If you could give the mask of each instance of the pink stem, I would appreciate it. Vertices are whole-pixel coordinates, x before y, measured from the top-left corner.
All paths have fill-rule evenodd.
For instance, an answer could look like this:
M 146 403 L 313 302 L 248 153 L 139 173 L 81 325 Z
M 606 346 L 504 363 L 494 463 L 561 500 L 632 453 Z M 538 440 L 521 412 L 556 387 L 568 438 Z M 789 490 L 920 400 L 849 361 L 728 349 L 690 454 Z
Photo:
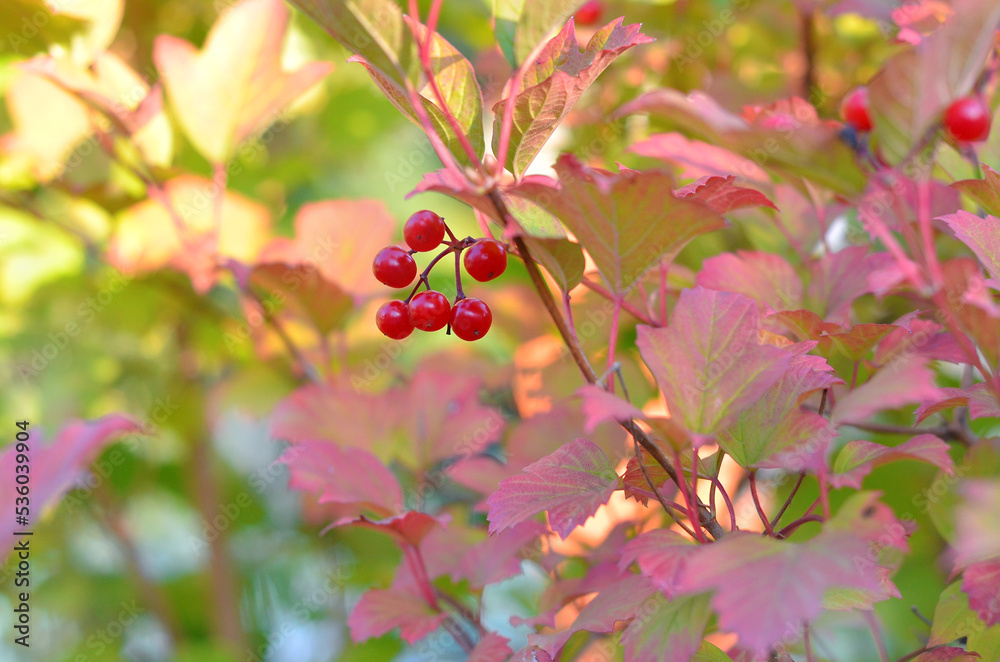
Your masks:
M 705 544 L 707 541 L 702 531 L 697 514 L 692 502 L 692 498 L 689 492 L 689 486 L 683 474 L 683 470 L 680 453 L 676 448 L 673 450 L 674 458 L 674 465 L 677 469 L 678 475 L 678 483 L 685 501 L 685 507 L 693 529 L 699 542 Z
M 760 519 L 764 525 L 766 532 L 770 537 L 774 537 L 774 532 L 769 520 L 764 512 L 758 495 L 756 483 L 756 470 L 750 471 L 748 476 L 752 499 Z
M 440 610 L 433 588 L 430 583 L 422 557 L 418 548 L 412 545 L 407 544 L 405 547 L 405 555 L 411 571 L 425 600 L 429 606 L 436 610 Z
M 614 364 L 615 358 L 615 353 L 618 337 L 619 325 L 622 303 L 621 295 L 617 295 L 614 299 L 614 306 L 611 324 L 607 365 L 607 369 L 611 370 Z M 610 393 L 614 393 L 614 379 L 608 379 L 607 389 Z
M 462 128 L 447 104 L 437 82 L 430 57 L 430 46 L 435 34 L 437 24 L 443 0 L 433 0 L 427 20 L 425 38 L 421 41 L 415 27 L 412 30 L 413 36 L 419 45 L 419 54 L 421 65 L 438 105 L 455 134 L 471 162 L 477 169 L 481 169 L 482 165 L 480 160 Z M 409 0 L 409 11 L 416 22 L 420 23 L 419 9 L 416 0 Z
M 918 221 L 920 229 L 924 256 L 930 273 L 932 286 L 936 292 L 943 282 L 943 276 L 936 252 L 934 241 L 933 230 L 931 222 L 929 176 L 921 176 L 917 182 L 918 190 Z

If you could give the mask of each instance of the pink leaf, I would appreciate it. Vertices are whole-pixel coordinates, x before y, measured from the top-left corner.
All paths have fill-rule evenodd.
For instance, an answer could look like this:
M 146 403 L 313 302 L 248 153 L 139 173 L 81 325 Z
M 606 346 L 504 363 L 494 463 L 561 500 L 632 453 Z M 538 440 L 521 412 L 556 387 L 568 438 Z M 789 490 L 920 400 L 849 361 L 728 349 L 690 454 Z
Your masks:
M 863 539 L 839 532 L 828 532 L 801 544 L 782 542 L 748 533 L 731 534 L 711 545 L 701 546 L 698 553 L 687 560 L 687 568 L 682 577 L 680 589 L 685 592 L 697 593 L 713 589 L 712 604 L 719 615 L 719 628 L 737 633 L 741 644 L 761 655 L 781 641 L 789 628 L 813 619 L 820 613 L 824 592 L 833 587 L 857 588 L 875 591 L 880 587 L 876 566 L 868 560 L 868 543 Z
M 996 599 L 1000 594 L 1000 558 L 993 560 L 972 564 L 963 571 L 962 589 L 969 597 L 970 608 L 974 610 L 987 627 L 1000 624 L 1000 605 Z
M 799 407 L 813 392 L 842 382 L 823 358 L 807 354 L 815 345 L 815 341 L 806 341 L 787 348 L 794 355 L 788 368 L 775 383 L 758 395 L 756 401 L 739 414 L 735 422 L 718 435 L 718 443 L 736 462 L 745 467 L 757 467 L 780 452 L 796 453 L 805 448 L 809 448 L 816 439 L 831 439 L 835 436 L 828 421 L 814 412 L 804 410 Z M 796 461 L 789 455 L 784 458 L 788 469 L 801 470 L 808 463 L 804 460 Z
M 654 41 L 640 32 L 640 25 L 623 26 L 623 18 L 618 18 L 594 33 L 582 53 L 577 42 L 574 21 L 568 21 L 559 33 L 545 45 L 525 72 L 522 87 L 514 101 L 514 117 L 505 166 L 517 176 L 522 175 L 559 124 L 567 116 L 583 93 L 609 65 L 623 53 L 636 45 Z M 493 151 L 499 153 L 499 140 L 507 99 L 503 98 L 494 105 Z
M 625 659 L 635 662 L 691 662 L 701 646 L 704 631 L 712 614 L 708 594 L 677 597 L 668 601 L 659 593 L 646 602 L 622 635 L 621 643 L 624 647 Z
M 420 595 L 395 589 L 371 589 L 365 592 L 350 614 L 348 623 L 353 641 L 359 642 L 386 634 L 396 628 L 400 628 L 400 636 L 411 645 L 436 629 L 447 616 L 432 609 Z
M 1000 553 L 1000 482 L 984 480 L 965 481 L 961 486 L 962 502 L 956 510 L 955 517 L 955 572 L 977 563 L 994 560 Z
M 701 202 L 676 197 L 673 193 L 673 178 L 666 172 L 625 170 L 615 173 L 585 166 L 572 155 L 562 155 L 554 167 L 560 179 L 557 188 L 538 178 L 527 178 L 512 191 L 544 208 L 564 222 L 588 252 L 610 288 L 617 293 L 626 293 L 647 270 L 665 256 L 673 256 L 694 237 L 725 226 L 725 221 L 711 208 Z
M 709 143 L 688 139 L 678 132 L 667 133 L 655 134 L 644 140 L 634 144 L 629 148 L 630 152 L 664 161 L 682 168 L 681 176 L 685 178 L 697 178 L 707 176 L 726 176 L 736 173 L 739 178 L 759 188 L 771 187 L 770 176 L 752 160 L 736 154 L 726 149 Z
M 738 294 L 717 292 L 699 287 L 682 291 L 668 328 L 653 329 L 639 326 L 637 344 L 644 361 L 656 378 L 672 416 L 693 433 L 704 435 L 714 434 L 730 423 L 759 397 L 760 393 L 776 382 L 789 366 L 791 355 L 788 351 L 760 343 L 757 336 L 760 328 L 757 306 L 752 300 Z
M 310 63 L 293 72 L 285 72 L 281 66 L 281 50 L 290 15 L 288 8 L 279 0 L 243 0 L 223 15 L 212 28 L 201 52 L 184 40 L 165 34 L 156 38 L 154 58 L 181 126 L 199 152 L 213 164 L 224 163 L 243 140 L 276 120 L 279 112 L 330 72 L 333 66 L 328 63 Z
M 990 215 L 984 218 L 962 210 L 955 213 L 941 218 L 955 233 L 958 239 L 972 250 L 993 279 L 1000 280 L 1000 219 Z
M 979 383 L 967 389 L 955 388 L 942 388 L 940 396 L 943 399 L 932 400 L 922 403 L 915 412 L 916 422 L 919 423 L 935 413 L 957 407 L 968 406 L 970 419 L 976 419 L 986 417 L 1000 417 L 1000 405 L 992 391 L 986 383 Z
M 837 424 L 863 421 L 876 412 L 896 408 L 910 403 L 921 402 L 940 397 L 941 393 L 934 383 L 934 373 L 919 361 L 910 361 L 900 366 L 894 364 L 880 370 L 865 383 L 838 399 L 830 419 Z
M 343 327 L 354 308 L 351 296 L 335 283 L 326 279 L 316 267 L 283 263 L 257 263 L 248 274 L 240 272 L 236 275 L 245 277 L 244 289 L 254 292 L 274 316 L 310 325 L 323 337 L 335 329 Z M 259 315 L 259 306 L 253 303 L 248 310 Z
M 877 253 L 867 254 L 867 248 L 863 246 L 850 246 L 837 252 L 825 255 L 812 266 L 812 277 L 808 292 L 811 301 L 822 306 L 824 319 L 846 325 L 852 305 L 855 299 L 872 291 L 869 275 L 892 264 L 892 257 L 886 253 Z
M 487 632 L 480 640 L 470 654 L 468 658 L 467 662 L 507 662 L 512 652 L 509 646 L 509 640 L 494 632 Z
M 401 544 L 416 546 L 433 530 L 437 527 L 445 527 L 450 519 L 450 515 L 444 514 L 437 517 L 416 511 L 408 511 L 402 514 L 378 520 L 372 520 L 365 516 L 343 518 L 332 523 L 322 530 L 321 534 L 341 526 L 356 526 L 376 530 L 390 535 Z
M 340 447 L 333 443 L 321 441 L 306 441 L 288 448 L 279 459 L 288 466 L 290 476 L 289 488 L 319 493 L 319 503 L 341 503 L 356 504 L 374 509 L 385 515 L 397 514 L 403 507 L 402 489 L 392 472 L 375 456 L 363 448 Z
M 781 256 L 768 253 L 740 250 L 737 254 L 725 253 L 706 259 L 695 280 L 698 286 L 713 290 L 735 292 L 755 299 L 766 306 L 766 312 L 793 310 L 801 305 L 803 294 L 802 282 L 792 266 Z
M 577 390 L 576 394 L 583 399 L 583 412 L 585 417 L 584 430 L 588 433 L 592 433 L 599 423 L 610 421 L 622 421 L 645 418 L 643 412 L 632 404 L 597 385 L 585 385 Z M 611 375 L 608 379 L 613 379 L 615 375 Z
M 921 434 L 895 447 L 890 447 L 864 440 L 856 440 L 847 443 L 838 455 L 833 465 L 834 474 L 830 477 L 832 486 L 837 487 L 849 486 L 860 490 L 862 479 L 870 473 L 873 468 L 889 462 L 901 460 L 913 460 L 925 462 L 937 466 L 951 476 L 954 472 L 954 463 L 949 454 L 949 444 L 932 434 Z
M 521 559 L 538 557 L 541 551 L 538 544 L 538 539 L 547 533 L 546 527 L 539 522 L 526 521 L 516 525 L 501 535 L 493 535 L 473 547 L 463 558 L 459 567 L 452 575 L 455 580 L 460 578 L 468 580 L 470 588 L 476 590 L 520 573 Z
M 41 514 L 58 502 L 64 493 L 72 488 L 79 477 L 108 445 L 125 434 L 140 432 L 140 425 L 124 415 L 114 414 L 88 421 L 74 420 L 61 429 L 51 444 L 43 445 L 37 432 L 30 430 L 28 440 L 31 478 L 29 524 L 16 526 L 18 531 L 30 530 Z M 14 488 L 15 468 L 19 464 L 17 446 L 11 445 L 5 448 L 0 458 L 0 473 L 9 483 L 0 496 L 0 511 L 8 524 L 0 538 L 4 544 L 0 559 L 5 558 L 12 546 L 15 536 L 10 532 L 15 520 L 15 501 L 18 496 Z
M 732 211 L 746 207 L 761 206 L 769 207 L 773 209 L 778 209 L 765 195 L 754 189 L 739 187 L 734 184 L 736 177 L 732 175 L 726 177 L 714 176 L 702 177 L 695 182 L 678 189 L 674 194 L 679 198 L 690 198 L 704 203 L 720 214 L 726 214 Z
M 658 593 L 653 585 L 643 576 L 627 573 L 620 581 L 603 590 L 581 610 L 571 626 L 565 630 L 550 634 L 528 634 L 528 643 L 538 647 L 555 657 L 574 633 L 582 631 L 601 633 L 611 632 L 617 622 L 632 619 L 648 600 L 655 599 Z
M 619 567 L 623 570 L 633 563 L 637 563 L 642 574 L 647 577 L 670 599 L 675 595 L 685 566 L 686 559 L 698 552 L 698 547 L 694 542 L 674 531 L 666 529 L 655 529 L 642 534 L 627 543 L 621 552 Z
M 981 167 L 983 172 L 983 179 L 972 179 L 955 182 L 952 186 L 974 199 L 989 214 L 995 217 L 1000 215 L 1000 173 L 984 163 Z
M 557 451 L 526 467 L 524 473 L 504 480 L 488 499 L 490 534 L 504 530 L 542 511 L 547 511 L 551 528 L 563 538 L 593 515 L 600 506 L 607 502 L 620 481 L 615 469 L 603 451 L 591 442 L 584 439 L 578 439 L 563 446 Z
M 832 358 L 836 355 L 842 355 L 852 362 L 857 362 L 865 358 L 876 344 L 891 333 L 902 329 L 890 324 L 855 324 L 849 331 L 822 335 L 818 339 L 818 350 L 825 356 Z
M 527 646 L 514 654 L 507 662 L 552 662 L 552 657 L 543 650 L 533 646 Z

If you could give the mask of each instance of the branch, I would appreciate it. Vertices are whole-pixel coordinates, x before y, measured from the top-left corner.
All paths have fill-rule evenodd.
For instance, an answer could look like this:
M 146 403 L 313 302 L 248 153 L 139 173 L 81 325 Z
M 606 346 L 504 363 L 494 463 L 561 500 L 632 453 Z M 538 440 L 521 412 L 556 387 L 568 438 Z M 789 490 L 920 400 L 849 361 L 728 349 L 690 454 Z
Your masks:
M 596 384 L 597 376 L 583 353 L 581 348 L 568 327 L 551 292 L 546 284 L 537 264 L 521 237 L 515 236 L 513 241 L 524 263 L 533 285 L 583 376 L 589 384 Z M 680 487 L 683 479 L 658 444 L 644 431 L 632 419 L 619 422 L 646 451 L 650 453 L 673 481 Z M 700 523 L 715 540 L 725 536 L 725 532 L 712 515 L 707 507 L 695 496 Z M 488 190 L 487 194 L 504 223 L 515 222 L 498 191 L 495 187 Z

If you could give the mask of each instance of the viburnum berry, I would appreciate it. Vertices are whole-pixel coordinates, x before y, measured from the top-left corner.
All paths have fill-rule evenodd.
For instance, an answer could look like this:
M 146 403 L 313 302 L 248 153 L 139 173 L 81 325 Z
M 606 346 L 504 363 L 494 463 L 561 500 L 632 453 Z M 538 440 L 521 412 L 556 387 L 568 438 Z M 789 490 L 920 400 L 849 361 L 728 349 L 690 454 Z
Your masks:
M 407 245 L 414 250 L 420 252 L 431 251 L 442 243 L 445 235 L 445 225 L 442 218 L 437 214 L 428 210 L 422 210 L 411 215 L 404 225 L 404 237 Z
M 966 142 L 973 142 L 983 140 L 989 135 L 991 121 L 989 109 L 984 100 L 977 96 L 969 96 L 956 101 L 946 110 L 944 118 L 944 125 L 949 134 L 957 141 Z
M 440 292 L 431 290 L 418 293 L 411 300 L 409 304 L 409 320 L 413 327 L 425 331 L 435 331 L 444 327 L 450 320 L 451 307 L 447 298 Z
M 507 264 L 507 254 L 503 243 L 492 239 L 483 239 L 472 245 L 466 252 L 464 258 L 464 266 L 469 275 L 476 280 L 482 282 L 487 282 L 499 276 L 505 271 Z
M 588 0 L 574 15 L 575 24 L 582 26 L 587 26 L 596 24 L 600 19 L 604 9 L 603 3 L 598 0 Z
M 417 274 L 417 266 L 411 255 L 406 251 L 396 246 L 391 246 L 382 249 L 374 258 L 372 267 L 373 273 L 378 280 L 385 285 L 395 288 L 404 288 L 412 283 Z
M 474 341 L 483 338 L 490 329 L 492 321 L 492 313 L 486 303 L 478 299 L 469 298 L 458 301 L 452 310 L 451 317 L 451 328 L 455 335 L 463 340 Z
M 866 132 L 872 130 L 872 125 L 869 107 L 868 89 L 863 86 L 854 89 L 843 99 L 841 107 L 841 113 L 845 122 L 857 130 Z
M 392 300 L 382 305 L 378 310 L 376 316 L 376 325 L 383 334 L 390 338 L 398 340 L 404 339 L 412 333 L 414 326 L 410 321 L 408 307 L 402 300 Z

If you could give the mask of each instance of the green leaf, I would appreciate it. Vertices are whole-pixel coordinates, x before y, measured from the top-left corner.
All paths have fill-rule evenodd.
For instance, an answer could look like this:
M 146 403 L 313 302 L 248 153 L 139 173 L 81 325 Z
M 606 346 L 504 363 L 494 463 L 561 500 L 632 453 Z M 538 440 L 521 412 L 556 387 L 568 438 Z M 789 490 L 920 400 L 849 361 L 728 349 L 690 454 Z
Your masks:
M 528 178 L 510 192 L 535 202 L 562 220 L 592 257 L 597 267 L 613 292 L 622 294 L 628 291 L 649 268 L 658 263 L 662 257 L 676 255 L 685 244 L 697 235 L 724 227 L 725 223 L 721 216 L 709 207 L 697 201 L 678 198 L 673 195 L 673 179 L 668 173 L 659 171 L 640 172 L 624 169 L 617 174 L 584 166 L 573 155 L 563 155 L 554 167 L 559 176 L 558 187 L 545 178 Z
M 942 114 L 953 101 L 971 91 L 993 47 L 995 31 L 1000 23 L 1000 3 L 959 0 L 952 5 L 953 13 L 946 23 L 915 46 L 891 58 L 868 86 L 873 126 L 872 141 L 884 159 L 894 164 L 899 162 L 924 140 L 927 134 L 940 120 Z
M 575 10 L 583 4 L 583 0 L 554 0 L 543 2 L 527 2 L 527 0 L 493 0 L 494 32 L 504 55 L 512 67 L 518 67 L 537 45 L 559 26 L 566 22 Z
M 621 642 L 624 647 L 626 659 L 636 662 L 689 662 L 700 648 L 704 631 L 712 614 L 709 592 L 693 595 L 679 596 L 669 600 L 658 594 L 653 606 L 644 604 L 622 636 Z
M 974 611 L 970 609 L 968 597 L 961 589 L 961 580 L 952 583 L 942 592 L 935 608 L 928 647 L 944 645 L 963 637 L 968 637 L 967 650 L 979 653 L 983 660 L 996 660 L 1000 654 L 1000 625 L 987 628 Z
M 459 162 L 466 165 L 472 164 L 455 131 L 451 126 L 421 68 L 418 47 L 413 37 L 414 29 L 422 40 L 426 34 L 426 27 L 403 15 L 399 7 L 389 0 L 290 0 L 309 15 L 354 54 L 348 61 L 361 63 L 385 95 L 406 117 L 420 125 L 406 90 L 407 81 L 416 88 L 436 132 Z M 431 69 L 446 106 L 455 118 L 462 133 L 467 137 L 478 158 L 483 156 L 485 146 L 482 123 L 482 95 L 471 63 L 440 34 L 434 33 L 430 49 Z
M 563 292 L 568 292 L 582 281 L 585 268 L 585 259 L 580 245 L 567 239 L 542 239 L 527 237 L 525 241 L 533 257 L 544 266 Z
M 581 54 L 573 23 L 569 22 L 545 47 L 525 73 L 522 91 L 515 97 L 513 123 L 505 164 L 507 169 L 519 176 L 524 173 L 559 124 L 572 109 L 583 93 L 617 57 L 635 45 L 648 43 L 653 40 L 641 33 L 639 24 L 625 26 L 620 17 L 595 33 Z M 493 108 L 495 116 L 493 135 L 493 153 L 499 153 L 499 142 L 507 98 L 496 103 Z

